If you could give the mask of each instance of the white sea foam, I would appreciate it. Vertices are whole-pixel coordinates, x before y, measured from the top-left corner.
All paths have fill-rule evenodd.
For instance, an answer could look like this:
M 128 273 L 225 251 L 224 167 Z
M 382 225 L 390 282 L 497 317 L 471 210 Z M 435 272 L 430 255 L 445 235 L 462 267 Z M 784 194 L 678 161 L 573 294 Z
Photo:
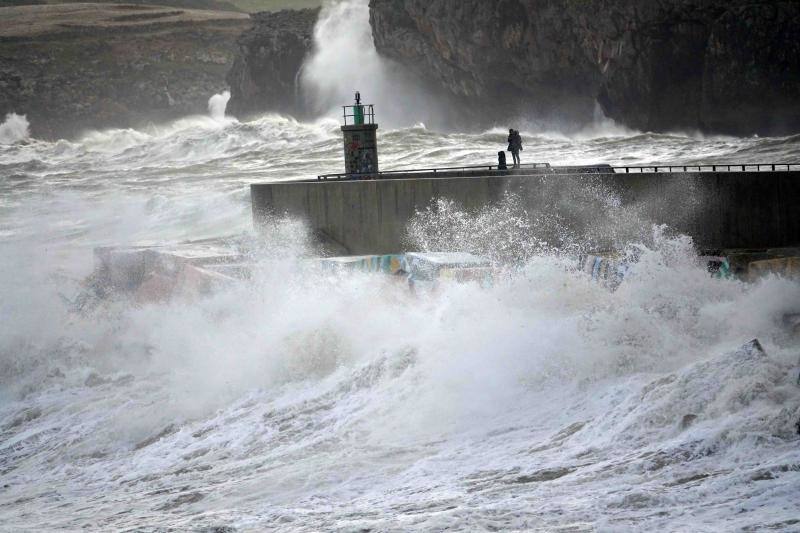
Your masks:
M 189 305 L 181 302 L 131 307 L 121 302 L 80 317 L 63 312 L 53 279 L 15 285 L 3 307 L 3 383 L 20 391 L 0 405 L 5 441 L 0 454 L 14 469 L 6 477 L 16 501 L 46 490 L 67 493 L 76 482 L 92 497 L 90 516 L 81 497 L 14 505 L 5 522 L 45 529 L 74 527 L 78 523 L 160 527 L 227 525 L 269 528 L 288 523 L 301 530 L 357 526 L 384 529 L 415 516 L 405 528 L 423 530 L 481 522 L 503 530 L 536 523 L 548 528 L 566 522 L 601 525 L 622 522 L 633 528 L 684 526 L 723 519 L 731 497 L 743 508 L 759 505 L 760 512 L 736 515 L 735 525 L 761 527 L 792 518 L 788 509 L 796 487 L 797 439 L 793 425 L 800 413 L 800 390 L 794 384 L 798 350 L 783 337 L 779 315 L 800 301 L 800 285 L 773 278 L 756 285 L 712 279 L 696 260 L 689 239 L 663 239 L 641 250 L 636 275 L 613 293 L 589 281 L 561 256 L 532 255 L 521 270 L 487 290 L 471 285 L 447 285 L 436 297 L 414 298 L 389 280 L 367 276 L 333 276 L 304 268 L 303 228 L 289 224 L 264 243 L 253 283 Z M 752 337 L 760 337 L 769 355 L 732 353 Z M 113 518 L 124 506 L 117 501 L 136 501 L 134 517 Z M 34 316 L 47 317 L 46 334 L 33 328 Z M 756 477 L 764 489 L 740 493 Z M 158 510 L 175 504 L 173 514 Z
M 341 142 L 336 119 L 305 123 L 270 114 L 246 123 L 197 116 L 150 129 L 95 132 L 77 141 L 19 143 L 0 146 L 0 461 L 5 487 L 0 493 L 3 526 L 14 530 L 236 527 L 293 530 L 580 529 L 791 529 L 800 477 L 796 423 L 800 415 L 797 342 L 787 335 L 780 318 L 800 305 L 799 284 L 773 276 L 753 285 L 711 278 L 697 259 L 690 236 L 676 236 L 639 220 L 600 188 L 577 191 L 618 221 L 649 230 L 622 243 L 639 259 L 634 273 L 613 293 L 576 272 L 573 254 L 584 243 L 560 223 L 568 204 L 531 226 L 513 199 L 480 213 L 463 213 L 452 203 L 421 213 L 409 229 L 412 242 L 422 249 L 469 248 L 511 265 L 491 288 L 447 284 L 439 294 L 416 298 L 390 279 L 326 274 L 308 266 L 309 251 L 303 226 L 287 222 L 249 248 L 260 265 L 251 282 L 200 300 L 139 305 L 123 299 L 76 311 L 95 245 L 162 244 L 248 232 L 251 226 L 248 185 L 254 181 L 307 177 L 341 168 Z M 678 135 L 554 135 L 525 131 L 525 157 L 557 164 L 684 161 L 688 150 L 727 161 L 767 153 L 789 161 L 800 156 L 797 139 L 699 139 Z M 414 127 L 381 130 L 381 156 L 384 168 L 486 163 L 504 144 L 506 132 L 446 133 Z M 736 348 L 756 337 L 763 343 L 767 357 L 737 354 Z
M 0 144 L 13 144 L 29 137 L 29 123 L 25 115 L 19 115 L 14 113 L 7 114 L 4 122 L 0 126 Z

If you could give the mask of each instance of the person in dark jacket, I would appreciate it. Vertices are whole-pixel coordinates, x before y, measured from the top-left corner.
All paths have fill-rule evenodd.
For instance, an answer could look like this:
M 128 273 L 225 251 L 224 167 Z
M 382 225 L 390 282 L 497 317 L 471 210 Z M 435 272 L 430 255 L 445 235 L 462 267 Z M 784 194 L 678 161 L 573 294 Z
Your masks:
M 514 168 L 520 168 L 520 151 L 522 151 L 522 142 L 521 137 L 518 130 L 510 129 L 508 139 L 508 150 L 512 153 Z

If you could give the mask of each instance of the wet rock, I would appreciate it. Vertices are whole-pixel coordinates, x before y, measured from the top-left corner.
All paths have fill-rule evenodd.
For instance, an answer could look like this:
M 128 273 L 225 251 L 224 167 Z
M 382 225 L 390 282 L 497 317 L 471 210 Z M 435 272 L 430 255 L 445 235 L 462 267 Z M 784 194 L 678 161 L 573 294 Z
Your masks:
M 298 116 L 304 113 L 298 97 L 299 74 L 306 57 L 313 47 L 313 31 L 320 9 L 303 9 L 271 13 L 267 12 L 252 15 L 254 26 L 237 40 L 238 49 L 231 69 L 227 76 L 231 97 L 228 106 L 230 113 L 242 118 L 250 114 L 267 111 L 280 111 Z
M 247 14 L 221 11 L 203 11 L 143 5 L 84 4 L 6 7 L 0 9 L 0 116 L 10 112 L 26 114 L 34 137 L 48 139 L 79 136 L 84 130 L 111 127 L 135 127 L 193 114 L 206 114 L 209 97 L 225 89 L 225 77 L 233 61 L 236 38 L 252 24 Z
M 800 39 L 800 10 L 797 2 L 777 1 L 773 2 L 750 2 L 744 5 L 734 4 L 712 23 L 703 56 L 704 65 L 702 83 L 701 122 L 707 129 L 738 134 L 748 134 L 752 132 L 785 133 L 796 132 L 800 119 L 800 48 L 797 44 Z M 794 271 L 800 275 L 800 261 Z
M 370 17 L 378 53 L 395 60 L 482 112 L 484 121 L 493 122 L 522 114 L 571 122 L 592 121 L 595 101 L 599 102 L 606 115 L 629 126 L 646 131 L 664 131 L 684 128 L 740 134 L 778 134 L 800 132 L 800 46 L 800 3 L 738 0 L 590 0 L 569 3 L 558 0 L 461 0 L 372 0 Z

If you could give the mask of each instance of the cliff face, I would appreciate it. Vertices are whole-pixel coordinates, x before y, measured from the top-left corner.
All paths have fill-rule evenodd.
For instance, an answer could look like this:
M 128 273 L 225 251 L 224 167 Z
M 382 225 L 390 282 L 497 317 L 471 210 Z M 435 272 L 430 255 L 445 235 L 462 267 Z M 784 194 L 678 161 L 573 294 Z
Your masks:
M 800 131 L 800 5 L 796 2 L 772 2 L 752 0 L 504 0 L 370 0 L 374 40 L 379 53 L 400 62 L 459 97 L 491 109 L 497 117 L 525 114 L 578 121 L 588 119 L 597 100 L 607 115 L 631 127 L 658 131 L 687 128 L 743 134 L 780 134 Z
M 313 44 L 313 32 L 320 9 L 305 9 L 293 11 L 282 11 L 274 13 L 257 13 L 253 15 L 254 26 L 240 37 L 237 44 L 238 49 L 234 63 L 227 77 L 231 92 L 231 99 L 227 107 L 232 114 L 242 117 L 252 113 L 274 110 L 297 115 L 303 115 L 298 95 L 299 76 L 303 63 Z
M 233 60 L 236 38 L 251 25 L 248 14 L 187 10 L 163 7 L 98 4 L 70 4 L 0 8 L 0 117 L 10 112 L 26 114 L 31 124 L 32 135 L 41 138 L 71 137 L 88 128 L 140 126 L 149 122 L 160 122 L 194 113 L 206 113 L 209 96 L 226 88 L 225 76 Z

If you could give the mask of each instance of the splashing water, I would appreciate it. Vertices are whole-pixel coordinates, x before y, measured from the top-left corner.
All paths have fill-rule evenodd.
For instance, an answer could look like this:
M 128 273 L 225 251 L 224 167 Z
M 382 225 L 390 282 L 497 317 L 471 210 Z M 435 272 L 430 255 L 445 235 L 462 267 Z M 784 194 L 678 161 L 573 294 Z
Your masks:
M 409 228 L 409 243 L 419 250 L 470 249 L 508 267 L 488 289 L 472 284 L 445 284 L 437 294 L 416 298 L 392 279 L 318 271 L 302 224 L 285 221 L 263 236 L 252 236 L 248 186 L 255 181 L 307 178 L 343 167 L 339 123 L 327 118 L 306 122 L 269 114 L 247 122 L 225 119 L 226 93 L 211 97 L 208 116 L 191 117 L 148 129 L 92 132 L 78 141 L 0 143 L 0 476 L 0 524 L 11 530 L 231 529 L 250 530 L 641 530 L 796 529 L 796 495 L 800 486 L 798 345 L 781 324 L 783 314 L 798 311 L 799 284 L 773 276 L 754 284 L 711 278 L 696 256 L 691 238 L 648 226 L 599 187 L 570 191 L 609 215 L 609 225 L 579 235 L 566 221 L 573 216 L 568 202 L 555 202 L 549 211 L 533 218 L 513 197 L 475 214 L 444 200 L 419 214 Z M 250 281 L 199 299 L 142 304 L 122 298 L 78 307 L 96 245 L 164 245 L 204 238 L 235 250 L 257 265 Z M 800 138 L 734 138 L 631 132 L 598 118 L 594 127 L 578 134 L 523 129 L 526 159 L 557 164 L 634 164 L 798 160 Z M 441 133 L 419 125 L 381 129 L 379 141 L 383 168 L 485 164 L 504 146 L 505 130 Z M 575 269 L 574 257 L 616 227 L 637 230 L 615 232 L 616 245 L 637 259 L 635 271 L 613 292 L 593 283 Z M 323 111 L 356 88 L 325 89 L 322 52 L 305 69 Z M 322 17 L 346 16 L 348 4 L 363 9 L 363 2 L 345 2 Z M 317 39 L 356 39 L 319 27 Z M 758 337 L 766 353 L 738 347 Z M 426 120 L 409 112 L 408 125 Z M 378 99 L 392 94 L 374 85 Z
M 343 0 L 324 4 L 314 32 L 314 51 L 304 64 L 301 75 L 301 89 L 308 106 L 319 114 L 337 117 L 341 116 L 341 106 L 352 103 L 355 91 L 360 91 L 366 102 L 374 104 L 380 114 L 379 119 L 384 126 L 410 126 L 420 122 L 441 124 L 445 122 L 446 106 L 444 102 L 435 98 L 403 67 L 378 56 L 373 40 L 369 20 L 368 0 Z
M 695 258 L 690 239 L 654 238 L 652 247 L 640 246 L 637 273 L 612 293 L 586 280 L 560 255 L 532 254 L 518 273 L 485 290 L 471 285 L 448 285 L 434 298 L 416 299 L 389 280 L 367 276 L 333 276 L 303 267 L 302 226 L 283 225 L 262 245 L 252 282 L 190 304 L 181 301 L 135 306 L 119 300 L 80 314 L 68 313 L 56 295 L 70 284 L 43 271 L 38 283 L 4 283 L 0 351 L 4 397 L 0 406 L 0 462 L 7 487 L 1 494 L 4 524 L 42 529 L 196 528 L 213 527 L 304 530 L 335 529 L 442 529 L 571 527 L 696 529 L 698 523 L 726 523 L 735 528 L 791 523 L 800 456 L 792 423 L 800 416 L 800 390 L 793 384 L 799 350 L 785 339 L 776 317 L 800 300 L 800 285 L 773 277 L 757 285 L 711 279 Z M 761 338 L 769 356 L 735 349 L 753 336 Z M 4 271 L 21 273 L 28 260 L 3 253 Z M 502 211 L 483 219 L 501 225 Z
M 19 115 L 15 113 L 10 113 L 6 115 L 5 123 L 0 124 L 0 144 L 12 144 L 28 138 L 29 134 L 29 123 L 25 115 Z
M 216 120 L 221 121 L 225 119 L 226 108 L 231 96 L 230 91 L 225 91 L 219 94 L 216 94 L 209 99 L 208 106 L 209 113 L 212 118 Z

